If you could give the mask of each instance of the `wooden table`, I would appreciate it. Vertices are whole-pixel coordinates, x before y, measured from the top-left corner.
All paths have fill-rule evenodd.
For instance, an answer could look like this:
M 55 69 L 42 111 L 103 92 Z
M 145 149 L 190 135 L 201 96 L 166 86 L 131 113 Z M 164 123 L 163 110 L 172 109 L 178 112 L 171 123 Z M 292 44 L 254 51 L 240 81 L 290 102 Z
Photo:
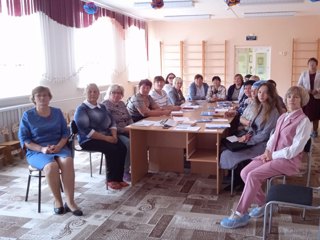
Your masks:
M 184 159 L 191 162 L 190 173 L 201 173 L 212 174 L 216 176 L 217 182 L 216 189 L 218 194 L 220 190 L 221 178 L 219 163 L 220 141 L 227 133 L 227 129 L 219 129 L 210 131 L 205 129 L 205 123 L 197 123 L 197 126 L 202 127 L 197 132 L 185 130 L 174 130 L 174 126 L 168 129 L 164 129 L 160 126 L 138 126 L 132 125 L 128 126 L 130 131 L 131 167 L 131 174 L 132 186 L 136 183 L 148 173 L 149 169 L 153 171 L 170 171 L 184 173 Z M 187 117 L 191 120 L 197 120 L 210 117 L 199 116 L 202 111 L 213 111 L 207 108 L 216 105 L 207 103 L 197 109 L 184 112 L 183 117 Z M 160 117 L 151 117 L 144 120 L 149 120 L 157 121 L 173 117 L 167 116 Z M 210 118 L 222 118 L 222 116 L 216 116 Z M 228 123 L 232 122 L 232 118 L 228 118 Z

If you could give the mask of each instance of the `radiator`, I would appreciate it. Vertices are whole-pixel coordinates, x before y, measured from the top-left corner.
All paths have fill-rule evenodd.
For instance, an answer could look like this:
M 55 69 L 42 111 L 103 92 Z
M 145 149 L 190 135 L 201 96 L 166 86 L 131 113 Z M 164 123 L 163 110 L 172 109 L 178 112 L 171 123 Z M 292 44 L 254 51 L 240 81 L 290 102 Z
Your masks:
M 20 122 L 23 112 L 35 106 L 32 104 L 25 104 L 23 105 L 18 105 L 10 107 L 2 108 L 0 110 L 0 126 L 4 126 L 9 128 L 10 129 L 13 123 L 15 123 Z

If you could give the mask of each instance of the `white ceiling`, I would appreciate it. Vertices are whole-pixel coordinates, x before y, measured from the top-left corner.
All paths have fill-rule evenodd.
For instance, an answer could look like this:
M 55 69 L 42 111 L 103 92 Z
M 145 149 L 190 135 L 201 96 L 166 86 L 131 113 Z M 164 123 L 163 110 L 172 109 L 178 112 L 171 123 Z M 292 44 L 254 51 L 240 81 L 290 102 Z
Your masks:
M 95 0 L 96 5 L 105 7 L 111 10 L 117 11 L 131 16 L 149 21 L 167 21 L 187 19 L 195 19 L 198 15 L 211 19 L 233 18 L 256 17 L 267 17 L 280 15 L 289 16 L 320 15 L 320 2 L 312 2 L 309 0 L 240 0 L 240 4 L 230 7 L 228 7 L 224 0 L 164 0 L 165 4 L 163 8 L 159 9 L 153 9 L 150 4 L 151 0 Z M 180 7 L 172 8 L 166 7 L 166 2 L 191 1 L 192 7 Z M 138 2 L 145 2 L 145 8 L 134 6 Z M 180 15 L 188 17 L 175 18 L 169 16 L 180 16 Z

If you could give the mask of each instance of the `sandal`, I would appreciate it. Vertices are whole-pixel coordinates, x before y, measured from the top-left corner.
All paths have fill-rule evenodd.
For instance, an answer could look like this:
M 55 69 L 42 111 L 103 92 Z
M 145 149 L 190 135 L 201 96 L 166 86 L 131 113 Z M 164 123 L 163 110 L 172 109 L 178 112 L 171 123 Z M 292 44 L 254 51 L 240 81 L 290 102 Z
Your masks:
M 112 182 L 107 182 L 108 189 L 109 188 L 114 190 L 118 190 L 122 188 L 121 184 L 117 182 L 111 181 Z
M 126 182 L 122 181 L 123 182 L 119 182 L 119 183 L 121 187 L 126 187 L 130 185 Z

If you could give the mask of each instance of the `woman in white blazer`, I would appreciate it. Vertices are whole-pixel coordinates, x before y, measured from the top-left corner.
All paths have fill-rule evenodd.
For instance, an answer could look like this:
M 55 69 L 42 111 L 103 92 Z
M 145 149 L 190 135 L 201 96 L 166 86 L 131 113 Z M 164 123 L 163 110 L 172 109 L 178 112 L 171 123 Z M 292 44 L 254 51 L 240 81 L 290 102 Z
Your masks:
M 310 58 L 308 61 L 308 71 L 303 72 L 300 77 L 298 83 L 298 85 L 304 88 L 309 92 L 310 98 L 309 102 L 308 103 L 303 109 L 304 112 L 313 123 L 313 130 L 311 134 L 311 137 L 317 137 L 318 135 L 318 130 L 320 115 L 320 71 L 317 70 L 318 62 L 319 61 L 315 58 Z

